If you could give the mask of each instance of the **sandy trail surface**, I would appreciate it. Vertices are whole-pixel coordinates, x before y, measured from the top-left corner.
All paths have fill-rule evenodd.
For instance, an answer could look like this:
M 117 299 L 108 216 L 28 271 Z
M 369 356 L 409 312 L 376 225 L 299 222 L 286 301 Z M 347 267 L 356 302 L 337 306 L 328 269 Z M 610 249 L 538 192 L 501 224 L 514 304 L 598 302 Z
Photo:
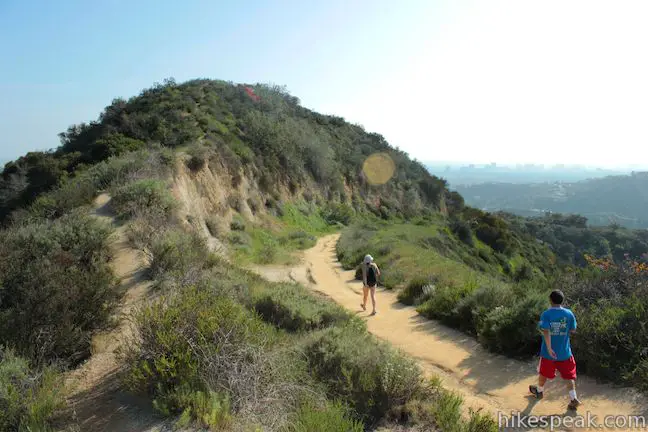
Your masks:
M 339 233 L 320 238 L 315 247 L 304 252 L 302 263 L 291 268 L 269 267 L 252 268 L 272 281 L 289 280 L 297 281 L 326 295 L 339 304 L 356 313 L 366 320 L 369 331 L 417 359 L 426 372 L 440 376 L 446 388 L 456 391 L 464 397 L 466 407 L 488 410 L 497 418 L 501 419 L 503 428 L 508 430 L 543 429 L 510 420 L 514 414 L 524 416 L 554 416 L 555 430 L 580 430 L 584 426 L 598 427 L 602 430 L 640 430 L 629 426 L 631 421 L 636 424 L 642 421 L 638 416 L 648 416 L 648 403 L 645 397 L 628 388 L 615 388 L 609 385 L 599 384 L 589 377 L 578 377 L 578 397 L 583 403 L 577 414 L 566 409 L 569 400 L 566 388 L 559 378 L 547 384 L 544 399 L 539 401 L 529 395 L 528 385 L 536 383 L 537 361 L 518 361 L 488 352 L 479 345 L 475 339 L 465 334 L 418 315 L 415 309 L 398 303 L 395 292 L 379 289 L 377 293 L 378 315 L 370 316 L 370 302 L 366 312 L 361 310 L 362 283 L 354 280 L 354 272 L 343 270 L 336 257 L 335 248 Z M 504 419 L 509 419 L 509 428 L 505 427 Z M 582 356 L 588 353 L 574 353 Z
M 132 311 L 146 300 L 149 292 L 150 283 L 145 277 L 146 263 L 142 255 L 130 246 L 123 226 L 117 226 L 109 209 L 110 196 L 103 194 L 96 199 L 93 215 L 99 219 L 114 225 L 116 229 L 111 245 L 113 257 L 111 265 L 116 276 L 121 279 L 120 288 L 125 292 L 116 313 L 119 324 L 111 330 L 95 334 L 92 341 L 92 355 L 84 364 L 67 374 L 66 383 L 69 390 L 68 400 L 77 426 L 82 431 L 118 431 L 141 432 L 171 431 L 170 422 L 162 420 L 152 409 L 150 400 L 136 397 L 122 389 L 118 377 L 121 365 L 117 357 L 118 349 L 131 333 L 129 318 Z

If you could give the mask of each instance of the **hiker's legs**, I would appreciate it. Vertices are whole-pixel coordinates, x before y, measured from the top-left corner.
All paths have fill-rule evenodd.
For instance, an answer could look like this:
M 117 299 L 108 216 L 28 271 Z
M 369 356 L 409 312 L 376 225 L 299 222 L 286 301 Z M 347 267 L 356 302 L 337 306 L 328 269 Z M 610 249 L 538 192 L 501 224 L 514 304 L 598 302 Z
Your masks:
M 375 313 L 376 311 L 376 301 L 375 297 L 376 287 L 374 286 L 370 288 L 371 294 L 372 305 L 373 309 L 372 312 Z
M 545 384 L 546 384 L 547 379 L 545 376 L 541 375 L 539 375 L 538 378 L 538 387 L 541 389 L 543 389 Z
M 570 408 L 576 408 L 580 403 L 578 400 L 576 390 L 576 363 L 573 356 L 569 359 L 558 363 L 560 373 L 562 378 L 566 381 L 566 385 L 569 393 L 571 403 L 570 404 Z
M 542 399 L 543 397 L 544 387 L 547 381 L 547 380 L 555 378 L 555 364 L 552 360 L 541 358 L 539 362 L 537 370 L 538 372 L 538 386 L 533 385 L 529 386 L 529 391 L 537 397 L 535 398 Z
M 362 304 L 363 308 L 366 307 L 368 295 L 369 293 L 369 287 L 365 285 L 363 285 L 363 299 Z

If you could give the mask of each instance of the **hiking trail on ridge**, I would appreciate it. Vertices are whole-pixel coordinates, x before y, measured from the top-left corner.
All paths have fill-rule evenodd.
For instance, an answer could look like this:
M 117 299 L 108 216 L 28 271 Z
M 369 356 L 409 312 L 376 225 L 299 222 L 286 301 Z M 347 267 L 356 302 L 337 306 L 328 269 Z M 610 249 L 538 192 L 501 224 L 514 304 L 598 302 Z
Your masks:
M 153 432 L 172 431 L 170 421 L 161 419 L 153 409 L 150 400 L 136 396 L 122 389 L 118 376 L 121 366 L 117 356 L 118 349 L 133 332 L 128 319 L 135 308 L 147 300 L 151 283 L 145 276 L 147 265 L 142 255 L 129 245 L 124 226 L 118 226 L 109 208 L 110 195 L 104 193 L 98 196 L 94 203 L 93 216 L 114 226 L 115 232 L 111 245 L 112 255 L 111 266 L 116 276 L 121 279 L 120 289 L 124 290 L 124 295 L 116 311 L 117 326 L 107 331 L 95 334 L 92 339 L 92 355 L 86 362 L 66 374 L 66 384 L 69 390 L 68 401 L 76 423 L 80 430 L 97 432 L 105 431 Z

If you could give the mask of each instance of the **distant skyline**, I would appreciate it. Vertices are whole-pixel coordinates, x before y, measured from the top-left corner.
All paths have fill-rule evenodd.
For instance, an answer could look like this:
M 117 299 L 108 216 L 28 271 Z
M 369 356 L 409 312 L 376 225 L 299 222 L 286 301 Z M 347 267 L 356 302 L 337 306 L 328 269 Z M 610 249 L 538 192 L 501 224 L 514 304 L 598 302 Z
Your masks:
M 181 3 L 165 0 L 88 2 L 79 0 L 61 2 L 5 0 L 0 3 L 0 54 L 6 61 L 0 71 L 0 161 L 11 160 L 29 151 L 54 148 L 59 145 L 57 134 L 73 124 L 95 120 L 103 108 L 115 97 L 130 97 L 170 76 L 180 82 L 198 77 L 250 83 L 269 82 L 284 85 L 310 109 L 341 116 L 385 137 L 391 143 L 421 161 L 445 160 L 479 164 L 579 164 L 604 167 L 627 167 L 647 158 L 648 57 L 642 55 L 648 35 L 648 3 L 642 0 L 628 0 L 616 3 L 599 0 L 524 2 L 513 0 L 413 0 L 402 2 L 375 0 L 308 2 L 281 0 L 226 3 L 191 0 Z
M 630 171 L 634 169 L 641 169 L 648 170 L 648 162 L 622 165 L 616 166 L 609 166 L 591 165 L 575 163 L 571 164 L 551 163 L 544 164 L 538 163 L 500 163 L 494 162 L 486 163 L 482 163 L 471 161 L 434 161 L 422 161 L 428 165 L 439 166 L 466 167 L 473 165 L 476 167 L 488 167 L 493 164 L 498 168 L 520 168 L 532 166 L 536 168 L 553 169 L 560 168 L 569 169 L 592 170 L 619 171 Z

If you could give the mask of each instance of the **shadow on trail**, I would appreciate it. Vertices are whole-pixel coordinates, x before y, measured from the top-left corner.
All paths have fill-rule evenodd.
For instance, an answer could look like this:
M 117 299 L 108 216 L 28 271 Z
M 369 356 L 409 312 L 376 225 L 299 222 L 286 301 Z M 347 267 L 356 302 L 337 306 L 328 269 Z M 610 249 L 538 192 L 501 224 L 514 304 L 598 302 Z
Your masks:
M 76 423 L 82 431 L 91 431 L 95 432 L 112 431 L 146 432 L 153 431 L 168 431 L 172 430 L 161 417 L 155 413 L 149 399 L 133 395 L 123 390 L 120 385 L 118 371 L 112 371 L 99 384 L 85 391 L 78 393 L 70 401 L 70 409 Z

